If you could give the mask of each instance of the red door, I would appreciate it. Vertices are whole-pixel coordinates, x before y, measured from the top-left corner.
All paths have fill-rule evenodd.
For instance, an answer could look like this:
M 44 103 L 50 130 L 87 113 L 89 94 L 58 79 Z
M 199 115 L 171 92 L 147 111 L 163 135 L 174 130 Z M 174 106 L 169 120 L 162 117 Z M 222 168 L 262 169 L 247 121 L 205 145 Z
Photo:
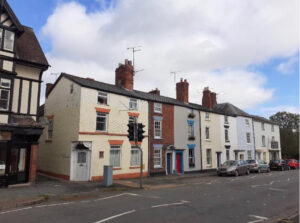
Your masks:
M 181 172 L 180 167 L 181 166 L 180 163 L 180 159 L 181 157 L 179 153 L 177 153 L 176 156 L 176 165 L 177 173 L 180 173 Z

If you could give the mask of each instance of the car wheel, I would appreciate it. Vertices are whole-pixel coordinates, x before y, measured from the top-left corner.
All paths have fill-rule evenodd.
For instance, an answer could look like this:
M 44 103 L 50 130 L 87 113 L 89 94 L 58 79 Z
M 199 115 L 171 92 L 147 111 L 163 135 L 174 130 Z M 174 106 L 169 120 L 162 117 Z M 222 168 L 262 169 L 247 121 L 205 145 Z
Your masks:
M 259 167 L 257 173 L 260 174 L 261 173 L 261 169 Z
M 235 174 L 236 177 L 239 176 L 238 169 L 237 171 L 236 169 Z
M 250 170 L 248 168 L 246 174 L 249 175 L 250 174 Z

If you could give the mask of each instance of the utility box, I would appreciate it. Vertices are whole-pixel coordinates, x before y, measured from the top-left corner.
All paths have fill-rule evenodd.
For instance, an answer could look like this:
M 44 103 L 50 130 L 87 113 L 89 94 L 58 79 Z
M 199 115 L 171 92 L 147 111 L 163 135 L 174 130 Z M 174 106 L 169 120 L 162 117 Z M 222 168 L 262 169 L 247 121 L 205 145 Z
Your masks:
M 103 181 L 103 185 L 107 187 L 112 185 L 113 183 L 113 167 L 111 166 L 104 166 L 104 171 L 103 175 L 104 177 Z

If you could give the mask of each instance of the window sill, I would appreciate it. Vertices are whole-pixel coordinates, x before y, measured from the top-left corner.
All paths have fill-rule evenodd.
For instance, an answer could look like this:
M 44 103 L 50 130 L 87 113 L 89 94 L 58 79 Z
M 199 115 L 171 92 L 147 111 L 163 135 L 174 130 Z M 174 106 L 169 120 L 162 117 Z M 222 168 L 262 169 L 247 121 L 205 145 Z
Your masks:
M 195 165 L 191 166 L 188 167 L 191 169 L 195 168 Z
M 204 140 L 210 142 L 212 140 L 210 139 L 206 139 Z
M 212 168 L 212 165 L 210 164 L 208 165 L 205 166 L 211 168 Z
M 154 169 L 161 169 L 163 167 L 161 166 L 154 166 Z
M 212 121 L 209 119 L 205 119 L 205 121 Z
M 225 140 L 225 143 L 230 143 L 230 140 Z
M 162 114 L 162 112 L 154 111 L 155 114 Z
M 119 167 L 114 167 L 113 170 L 121 170 L 123 168 Z
M 52 143 L 52 140 L 45 140 L 46 143 Z
M 110 107 L 109 106 L 109 104 L 105 104 L 97 103 L 97 105 L 102 106 Z
M 154 140 L 163 140 L 163 138 L 155 138 L 154 136 Z
M 140 169 L 140 166 L 132 166 L 128 169 Z

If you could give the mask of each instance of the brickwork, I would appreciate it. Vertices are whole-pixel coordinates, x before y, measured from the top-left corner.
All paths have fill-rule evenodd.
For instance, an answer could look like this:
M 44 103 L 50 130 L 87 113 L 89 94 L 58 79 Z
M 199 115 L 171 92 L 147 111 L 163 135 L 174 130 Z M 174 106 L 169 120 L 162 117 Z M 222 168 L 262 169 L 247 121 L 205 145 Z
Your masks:
M 30 163 L 29 176 L 29 182 L 35 182 L 37 169 L 37 164 L 38 150 L 38 146 L 37 144 L 33 144 L 31 147 Z
M 172 144 L 170 145 L 174 145 L 174 105 L 162 104 L 162 113 L 154 113 L 154 103 L 150 101 L 149 105 L 150 113 L 149 117 L 150 125 L 149 137 L 150 143 L 150 175 L 162 174 L 166 174 L 166 169 L 165 165 L 166 161 L 165 159 L 166 151 L 166 146 Z M 162 150 L 162 167 L 160 168 L 154 168 L 154 159 L 153 161 L 154 153 L 154 149 L 153 144 L 161 144 L 163 145 Z M 162 139 L 154 139 L 154 116 L 160 116 L 163 118 L 162 121 Z
M 118 86 L 125 88 L 129 90 L 133 90 L 134 86 L 134 69 L 131 63 L 131 61 L 125 60 L 125 64 L 119 64 L 119 67 L 116 69 L 115 74 L 115 85 Z
M 177 100 L 184 101 L 182 102 L 188 103 L 189 97 L 189 84 L 185 78 L 184 82 L 182 78 L 176 85 L 176 95 Z

